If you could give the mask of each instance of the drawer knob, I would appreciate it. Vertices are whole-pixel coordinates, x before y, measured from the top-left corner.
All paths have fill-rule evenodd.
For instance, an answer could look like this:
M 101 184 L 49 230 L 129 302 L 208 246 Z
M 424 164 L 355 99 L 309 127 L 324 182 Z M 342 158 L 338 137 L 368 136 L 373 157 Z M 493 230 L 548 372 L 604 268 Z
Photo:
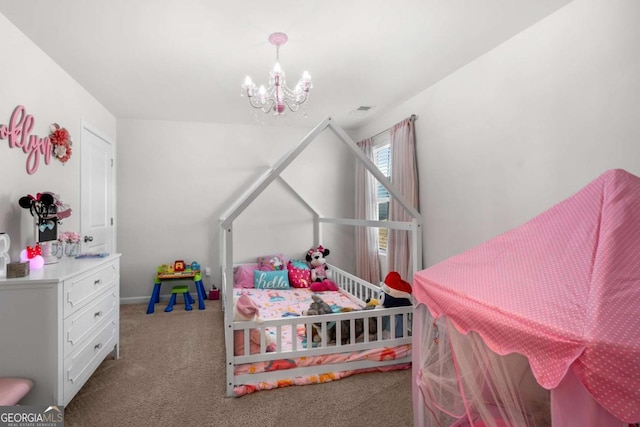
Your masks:
M 98 285 L 102 283 L 102 280 L 100 279 L 98 279 L 94 281 L 94 285 Z
M 97 311 L 99 312 L 94 313 L 94 317 L 98 317 L 102 316 L 102 311 Z
M 97 350 L 101 348 L 102 347 L 102 343 L 99 343 L 94 346 L 94 350 Z

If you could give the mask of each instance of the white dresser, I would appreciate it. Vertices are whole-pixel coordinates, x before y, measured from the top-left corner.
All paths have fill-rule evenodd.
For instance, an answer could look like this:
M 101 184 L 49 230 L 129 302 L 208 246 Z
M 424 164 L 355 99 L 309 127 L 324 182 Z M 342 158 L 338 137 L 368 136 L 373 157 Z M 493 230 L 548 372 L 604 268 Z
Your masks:
M 119 357 L 119 253 L 104 258 L 76 259 L 65 257 L 55 264 L 46 265 L 42 270 L 32 270 L 28 277 L 13 279 L 0 278 L 0 376 L 16 376 L 29 378 L 34 381 L 34 388 L 20 403 L 24 405 L 67 405 L 104 359 L 110 354 Z

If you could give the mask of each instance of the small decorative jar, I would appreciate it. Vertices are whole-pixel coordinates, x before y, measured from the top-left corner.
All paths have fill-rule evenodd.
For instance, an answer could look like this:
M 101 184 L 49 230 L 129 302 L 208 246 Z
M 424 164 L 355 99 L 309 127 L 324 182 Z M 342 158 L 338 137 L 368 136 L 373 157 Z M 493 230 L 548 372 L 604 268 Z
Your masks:
M 79 243 L 66 242 L 64 250 L 65 254 L 66 255 L 70 257 L 75 257 L 79 252 Z
M 55 255 L 57 259 L 61 259 L 64 253 L 64 243 L 60 241 L 58 241 L 53 244 Z

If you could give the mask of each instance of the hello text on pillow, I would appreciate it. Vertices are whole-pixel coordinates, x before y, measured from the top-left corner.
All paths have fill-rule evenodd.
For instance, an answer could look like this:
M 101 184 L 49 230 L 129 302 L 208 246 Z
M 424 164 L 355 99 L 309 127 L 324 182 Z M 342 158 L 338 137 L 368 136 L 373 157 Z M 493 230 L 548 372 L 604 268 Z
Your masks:
M 266 271 L 254 270 L 254 287 L 257 289 L 289 289 L 290 287 L 288 279 L 288 274 L 287 270 Z

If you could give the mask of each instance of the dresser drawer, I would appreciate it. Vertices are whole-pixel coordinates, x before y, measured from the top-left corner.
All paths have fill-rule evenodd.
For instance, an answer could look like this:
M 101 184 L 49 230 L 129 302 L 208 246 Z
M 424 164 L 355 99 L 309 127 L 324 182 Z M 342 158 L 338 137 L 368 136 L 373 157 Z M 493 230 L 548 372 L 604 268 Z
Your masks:
M 103 291 L 110 286 L 118 283 L 118 267 L 114 264 L 109 264 L 99 268 L 87 275 L 74 277 L 64 281 L 63 290 L 64 317 L 66 318 L 80 307 L 92 300 L 97 294 Z
M 64 360 L 64 401 L 68 403 L 109 353 L 113 350 L 118 341 L 119 328 L 117 315 L 114 314 L 105 324 L 97 328 L 97 333 L 88 340 L 84 341 L 77 350 Z
M 91 336 L 102 323 L 114 313 L 118 312 L 119 307 L 118 294 L 116 287 L 112 285 L 104 294 L 100 294 L 96 299 L 64 319 L 64 357 L 68 356 L 77 348 L 81 345 L 84 340 Z

